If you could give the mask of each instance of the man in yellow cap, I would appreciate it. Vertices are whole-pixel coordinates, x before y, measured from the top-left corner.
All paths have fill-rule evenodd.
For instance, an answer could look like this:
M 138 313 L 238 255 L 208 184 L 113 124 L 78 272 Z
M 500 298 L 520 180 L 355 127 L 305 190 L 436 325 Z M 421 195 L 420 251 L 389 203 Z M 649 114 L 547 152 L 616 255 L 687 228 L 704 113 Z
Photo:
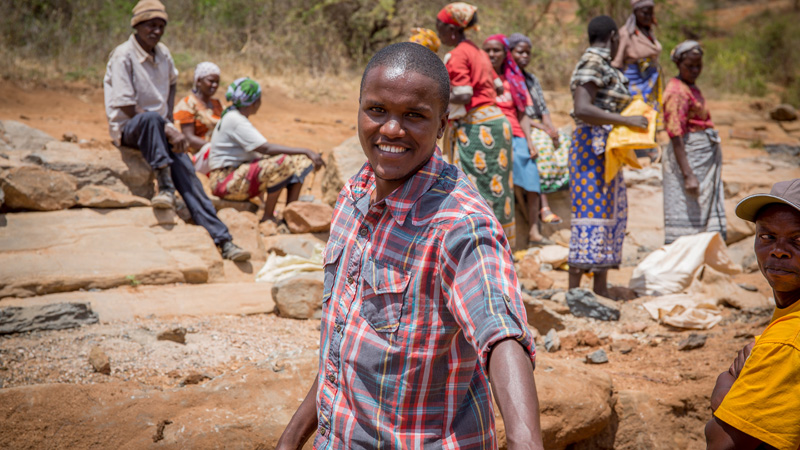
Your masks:
M 172 117 L 178 73 L 168 48 L 159 42 L 167 24 L 168 16 L 164 6 L 159 0 L 140 0 L 133 9 L 131 24 L 135 31 L 126 42 L 118 46 L 111 54 L 104 79 L 104 96 L 110 134 L 115 144 L 139 149 L 156 174 L 160 191 L 151 199 L 153 208 L 174 209 L 176 190 L 180 193 L 195 223 L 206 228 L 225 258 L 237 261 L 247 261 L 251 255 L 233 243 L 229 231 L 216 215 L 216 211 L 195 174 L 191 159 L 186 153 L 188 142 L 182 133 L 174 126 Z

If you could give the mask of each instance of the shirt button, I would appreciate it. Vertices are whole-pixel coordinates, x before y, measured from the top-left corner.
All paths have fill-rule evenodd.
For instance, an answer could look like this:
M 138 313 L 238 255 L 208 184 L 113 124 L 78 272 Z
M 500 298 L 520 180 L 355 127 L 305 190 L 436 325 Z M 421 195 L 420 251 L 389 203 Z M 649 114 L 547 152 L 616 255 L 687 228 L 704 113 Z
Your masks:
M 355 279 L 351 276 L 348 276 L 346 281 L 347 281 L 348 284 L 353 284 L 354 280 Z
M 362 237 L 366 237 L 368 234 L 368 230 L 366 227 L 362 227 L 359 232 L 359 233 Z
M 335 330 L 337 333 L 341 333 L 342 329 L 342 326 L 338 324 L 335 326 Z
M 322 425 L 321 427 L 320 425 L 319 430 L 320 435 L 324 436 L 326 434 L 326 430 Z
M 334 383 L 336 382 L 336 378 L 335 375 L 331 374 L 330 373 L 327 377 L 328 381 L 332 382 L 330 383 Z
M 511 301 L 510 297 L 508 295 L 504 294 L 503 295 L 503 299 L 506 303 L 510 303 Z

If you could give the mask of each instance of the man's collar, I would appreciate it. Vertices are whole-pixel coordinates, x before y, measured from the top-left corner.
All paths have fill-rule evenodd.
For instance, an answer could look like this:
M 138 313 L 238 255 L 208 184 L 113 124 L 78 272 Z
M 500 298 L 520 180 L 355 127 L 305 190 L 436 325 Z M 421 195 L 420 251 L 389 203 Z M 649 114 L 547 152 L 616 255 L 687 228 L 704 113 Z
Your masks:
M 399 225 L 403 224 L 409 212 L 418 199 L 430 189 L 438 179 L 446 164 L 442 158 L 441 152 L 437 146 L 432 156 L 425 165 L 416 172 L 412 177 L 381 201 L 386 204 L 391 215 Z M 375 190 L 375 177 L 374 172 L 370 164 L 366 163 L 355 179 L 349 194 L 350 200 L 354 205 L 358 205 L 360 200 L 366 195 L 370 195 Z
M 143 49 L 136 38 L 135 33 L 132 33 L 129 39 L 132 43 L 135 52 L 137 56 L 138 62 L 143 63 L 149 59 L 155 64 L 156 57 L 159 53 L 159 48 L 157 44 L 154 50 L 154 54 L 149 53 Z
M 608 61 L 611 61 L 611 50 L 607 48 L 593 47 L 589 47 L 586 51 L 597 55 Z

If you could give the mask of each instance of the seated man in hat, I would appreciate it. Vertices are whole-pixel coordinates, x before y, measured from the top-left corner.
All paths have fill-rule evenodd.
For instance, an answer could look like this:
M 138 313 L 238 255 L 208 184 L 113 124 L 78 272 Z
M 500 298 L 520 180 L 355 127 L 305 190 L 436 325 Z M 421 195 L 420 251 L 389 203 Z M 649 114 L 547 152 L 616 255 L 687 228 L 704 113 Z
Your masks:
M 798 450 L 800 446 L 800 178 L 788 181 L 776 183 L 769 194 L 759 194 L 748 197 L 740 202 L 736 209 L 737 217 L 756 223 L 755 252 L 760 270 L 773 289 L 776 307 L 769 325 L 755 341 L 741 350 L 729 369 L 718 377 L 711 399 L 711 405 L 714 416 L 705 427 L 708 449 L 752 449 L 775 448 L 783 450 Z
M 543 449 L 533 366 L 535 352 L 507 238 L 491 209 L 462 171 L 444 161 L 436 143 L 447 123 L 450 88 L 448 71 L 437 55 L 421 45 L 406 42 L 386 46 L 371 59 L 362 77 L 358 115 L 358 135 L 368 162 L 342 188 L 333 217 L 330 240 L 323 254 L 324 273 L 319 371 L 307 396 L 282 435 L 277 449 L 300 449 L 313 433 L 315 449 L 407 448 L 412 449 L 489 449 L 497 447 L 492 393 L 503 416 L 510 449 Z
M 195 174 L 191 158 L 185 153 L 188 147 L 188 140 L 173 124 L 172 114 L 178 74 L 168 48 L 159 42 L 166 26 L 168 17 L 164 6 L 159 0 L 140 0 L 134 8 L 131 24 L 135 31 L 126 42 L 118 46 L 111 54 L 104 80 L 105 107 L 112 139 L 117 146 L 122 145 L 139 149 L 157 175 L 159 191 L 152 199 L 151 203 L 154 208 L 175 208 L 175 189 L 180 193 L 195 223 L 206 228 L 225 258 L 237 261 L 247 261 L 251 255 L 233 243 L 229 231 L 216 215 L 216 211 Z

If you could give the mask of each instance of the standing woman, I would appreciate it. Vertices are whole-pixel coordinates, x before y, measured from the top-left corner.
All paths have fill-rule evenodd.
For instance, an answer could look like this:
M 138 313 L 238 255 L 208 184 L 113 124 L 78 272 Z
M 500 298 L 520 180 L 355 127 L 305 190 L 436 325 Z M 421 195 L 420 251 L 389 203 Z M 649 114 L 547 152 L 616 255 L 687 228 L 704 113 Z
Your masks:
M 569 181 L 568 154 L 571 140 L 569 134 L 565 131 L 557 131 L 553 123 L 545 101 L 541 84 L 535 75 L 525 70 L 531 59 L 532 44 L 529 38 L 519 33 L 513 33 L 508 39 L 511 55 L 521 70 L 533 104 L 526 111 L 526 115 L 531 118 L 530 141 L 533 148 L 532 154 L 536 155 L 536 163 L 539 173 L 541 188 L 541 205 L 540 216 L 543 223 L 561 223 L 561 219 L 550 210 L 546 193 L 552 193 L 567 187 Z
M 495 102 L 497 95 L 496 86 L 503 86 L 500 80 L 496 75 L 488 56 L 464 35 L 466 30 L 477 25 L 476 7 L 466 3 L 458 2 L 447 5 L 437 15 L 437 31 L 443 44 L 456 47 L 443 58 L 451 80 L 450 108 L 452 123 L 452 139 L 444 145 L 455 147 L 451 161 L 462 169 L 491 207 L 496 217 L 501 224 L 509 241 L 515 243 L 514 201 L 512 171 L 511 125 Z M 445 154 L 451 150 L 446 147 Z
M 665 151 L 662 164 L 665 226 L 665 243 L 669 244 L 681 236 L 716 231 L 726 238 L 726 217 L 724 207 L 724 195 L 722 179 L 722 156 L 719 136 L 714 127 L 703 96 L 695 83 L 702 70 L 703 51 L 699 43 L 692 41 L 684 41 L 673 50 L 671 57 L 678 67 L 679 75 L 668 82 L 664 98 L 664 114 L 665 128 L 671 139 L 671 143 Z
M 609 183 L 605 182 L 605 152 L 606 140 L 613 124 L 643 129 L 647 127 L 648 120 L 643 116 L 624 117 L 619 114 L 631 100 L 625 76 L 610 64 L 618 49 L 619 37 L 616 23 L 609 16 L 599 16 L 591 20 L 588 26 L 590 46 L 581 57 L 572 75 L 570 86 L 574 102 L 573 117 L 576 123 L 570 155 L 570 190 L 572 201 L 571 235 L 568 261 L 569 267 L 569 288 L 579 287 L 582 275 L 588 272 L 594 272 L 594 291 L 599 295 L 608 296 L 607 269 L 619 267 L 627 219 L 627 196 L 622 171 Z
M 654 108 L 659 114 L 660 123 L 663 82 L 659 62 L 662 46 L 655 36 L 652 28 L 656 23 L 654 15 L 654 0 L 631 0 L 633 11 L 620 31 L 620 44 L 619 49 L 612 62 L 613 66 L 623 71 L 630 82 L 629 88 L 632 96 L 641 95 L 646 103 Z
M 529 132 L 531 128 L 531 120 L 526 113 L 526 109 L 532 107 L 532 101 L 524 81 L 524 76 L 514 60 L 510 57 L 508 42 L 504 35 L 498 34 L 486 39 L 483 44 L 483 49 L 488 55 L 495 71 L 500 77 L 503 83 L 503 93 L 496 97 L 496 104 L 503 112 L 511 125 L 513 153 L 513 179 L 514 185 L 521 188 L 524 193 L 523 198 L 528 209 L 528 217 L 530 224 L 530 229 L 528 235 L 528 246 L 539 246 L 553 243 L 542 236 L 538 228 L 538 223 L 540 199 L 540 183 L 538 169 L 536 165 L 536 156 L 531 149 Z
M 213 98 L 219 86 L 221 72 L 219 67 L 211 62 L 202 62 L 195 67 L 193 89 L 189 95 L 180 100 L 174 109 L 174 120 L 179 123 L 182 134 L 187 138 L 191 155 L 196 171 L 204 174 L 208 174 L 208 158 L 210 150 L 210 143 L 211 137 L 222 113 L 222 106 L 219 100 Z

